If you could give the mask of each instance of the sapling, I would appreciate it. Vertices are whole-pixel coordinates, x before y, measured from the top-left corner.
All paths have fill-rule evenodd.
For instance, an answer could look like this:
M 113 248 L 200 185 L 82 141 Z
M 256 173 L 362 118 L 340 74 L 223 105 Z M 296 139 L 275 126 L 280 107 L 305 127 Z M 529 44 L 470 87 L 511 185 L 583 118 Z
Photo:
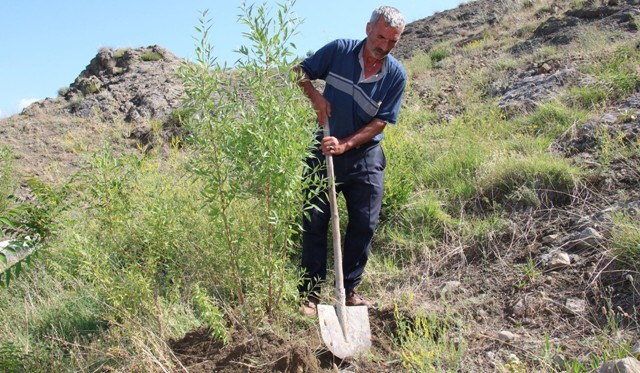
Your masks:
M 207 39 L 211 28 L 211 21 L 206 10 L 200 19 L 196 49 L 196 63 L 184 65 L 180 73 L 185 82 L 186 98 L 184 102 L 189 139 L 195 150 L 189 166 L 194 175 L 203 181 L 203 195 L 210 213 L 219 224 L 212 233 L 212 245 L 223 245 L 230 264 L 230 276 L 235 296 L 241 305 L 248 306 L 248 297 L 254 305 L 265 305 L 267 313 L 272 314 L 282 299 L 282 294 L 294 288 L 287 279 L 296 278 L 288 265 L 289 252 L 293 247 L 293 239 L 300 231 L 300 213 L 304 203 L 304 184 L 310 182 L 303 178 L 304 159 L 309 156 L 314 140 L 313 112 L 298 88 L 292 70 L 295 60 L 291 41 L 301 20 L 292 16 L 293 1 L 276 6 L 274 18 L 266 5 L 257 7 L 241 4 L 239 21 L 249 29 L 244 34 L 248 43 L 237 49 L 240 57 L 234 70 L 219 64 Z M 208 284 L 216 288 L 221 284 Z

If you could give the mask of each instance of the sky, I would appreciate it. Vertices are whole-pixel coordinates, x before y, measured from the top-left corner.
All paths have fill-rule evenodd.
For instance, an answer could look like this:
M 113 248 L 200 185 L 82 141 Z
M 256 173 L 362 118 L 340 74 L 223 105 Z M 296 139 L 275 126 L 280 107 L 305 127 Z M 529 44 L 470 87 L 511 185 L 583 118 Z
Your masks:
M 240 57 L 234 50 L 247 43 L 242 34 L 248 28 L 238 22 L 240 0 L 112 0 L 108 1 L 88 0 L 0 0 L 0 118 L 16 114 L 31 103 L 49 97 L 56 97 L 61 88 L 68 87 L 85 68 L 101 48 L 134 48 L 158 45 L 183 58 L 195 60 L 194 45 L 195 28 L 202 11 L 207 10 L 212 22 L 209 41 L 219 62 L 231 65 Z M 368 0 L 297 0 L 293 6 L 294 14 L 304 20 L 293 40 L 296 45 L 296 54 L 302 56 L 337 38 L 364 39 L 366 25 L 373 9 L 381 5 L 394 6 L 402 12 L 407 23 L 430 16 L 437 12 L 457 7 L 463 0 L 388 0 L 384 3 Z M 245 3 L 265 4 L 273 10 L 283 1 L 265 0 Z

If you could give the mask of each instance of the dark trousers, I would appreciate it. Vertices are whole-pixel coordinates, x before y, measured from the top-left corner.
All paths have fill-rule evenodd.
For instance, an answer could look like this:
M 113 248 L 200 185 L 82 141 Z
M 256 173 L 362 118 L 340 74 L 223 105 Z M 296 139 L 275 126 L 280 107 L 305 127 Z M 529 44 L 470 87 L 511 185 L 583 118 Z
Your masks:
M 369 257 L 371 241 L 375 232 L 381 207 L 383 194 L 384 169 L 386 165 L 386 159 L 379 143 L 368 143 L 338 156 L 333 156 L 334 169 L 336 181 L 336 191 L 344 195 L 348 214 L 348 222 L 342 246 L 344 283 L 347 294 L 361 282 L 364 269 Z M 331 215 L 327 192 L 321 192 L 310 202 L 319 209 L 311 209 L 303 221 L 302 268 L 304 272 L 299 289 L 301 295 L 318 294 L 321 283 L 325 281 L 327 272 L 327 249 L 329 220 Z M 326 167 L 317 167 L 324 163 L 324 156 L 318 153 L 316 158 L 307 159 L 309 169 L 326 174 Z

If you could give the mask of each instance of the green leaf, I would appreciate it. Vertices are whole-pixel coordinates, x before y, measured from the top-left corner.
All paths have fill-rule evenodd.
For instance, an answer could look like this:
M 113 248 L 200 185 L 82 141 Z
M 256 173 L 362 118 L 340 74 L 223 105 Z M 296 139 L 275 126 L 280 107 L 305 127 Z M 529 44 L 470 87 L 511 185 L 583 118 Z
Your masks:
M 14 271 L 15 275 L 16 280 L 19 276 L 22 270 L 22 261 L 21 263 L 20 261 L 16 263 L 14 267 L 15 269 Z
M 14 223 L 12 221 L 5 217 L 0 217 L 0 224 L 5 225 L 3 226 L 7 226 L 10 228 L 14 229 L 15 227 Z

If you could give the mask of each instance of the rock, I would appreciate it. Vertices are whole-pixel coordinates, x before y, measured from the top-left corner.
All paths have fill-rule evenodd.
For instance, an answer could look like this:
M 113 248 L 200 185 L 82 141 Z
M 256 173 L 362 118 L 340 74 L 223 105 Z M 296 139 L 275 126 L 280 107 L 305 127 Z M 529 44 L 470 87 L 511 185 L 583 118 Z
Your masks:
M 495 352 L 491 351 L 487 351 L 485 354 L 487 360 L 494 361 L 496 359 L 496 355 Z
M 566 364 L 566 360 L 564 356 L 560 354 L 555 354 L 552 358 L 553 363 L 558 369 L 563 370 L 564 370 Z
M 506 89 L 497 105 L 504 111 L 508 113 L 523 113 L 530 112 L 536 109 L 540 104 L 550 100 L 557 96 L 559 89 L 567 84 L 577 76 L 577 71 L 573 69 L 561 69 L 552 74 L 542 73 L 530 77 L 528 73 L 516 80 Z
M 631 351 L 631 355 L 637 359 L 640 358 L 640 341 L 637 341 L 632 347 L 630 353 Z
M 519 299 L 512 307 L 513 311 L 513 316 L 520 317 L 526 316 L 525 315 L 527 308 L 524 300 L 523 299 Z
M 442 284 L 439 289 L 439 294 L 442 296 L 446 295 L 444 294 L 449 294 L 454 293 L 459 291 L 461 287 L 461 282 L 457 281 L 449 281 Z
M 604 239 L 603 235 L 594 228 L 588 227 L 578 233 L 571 236 L 565 245 L 572 250 L 576 250 L 580 251 L 598 247 L 602 245 Z
M 571 259 L 567 253 L 563 252 L 556 252 L 549 261 L 548 264 L 548 268 L 552 270 L 562 269 L 563 268 L 570 267 L 571 265 Z
M 559 237 L 560 239 L 560 234 L 556 234 L 551 234 L 546 236 L 542 239 L 542 243 L 545 245 L 548 245 L 558 241 Z
M 564 310 L 570 314 L 576 316 L 584 314 L 586 311 L 586 301 L 582 299 L 572 298 L 570 298 L 566 300 Z
M 637 359 L 630 357 L 626 358 L 607 362 L 600 367 L 596 372 L 599 373 L 640 373 L 640 363 Z
M 95 116 L 97 112 L 105 119 L 123 118 L 126 122 L 137 123 L 152 119 L 163 120 L 173 109 L 177 108 L 183 95 L 182 81 L 175 76 L 178 69 L 185 61 L 159 46 L 150 46 L 145 48 L 113 50 L 109 48 L 102 48 L 66 91 L 64 97 L 70 104 L 71 113 L 86 118 Z
M 508 331 L 501 331 L 497 334 L 497 338 L 501 341 L 507 343 L 513 342 L 515 340 L 520 337 L 516 334 L 512 333 Z

